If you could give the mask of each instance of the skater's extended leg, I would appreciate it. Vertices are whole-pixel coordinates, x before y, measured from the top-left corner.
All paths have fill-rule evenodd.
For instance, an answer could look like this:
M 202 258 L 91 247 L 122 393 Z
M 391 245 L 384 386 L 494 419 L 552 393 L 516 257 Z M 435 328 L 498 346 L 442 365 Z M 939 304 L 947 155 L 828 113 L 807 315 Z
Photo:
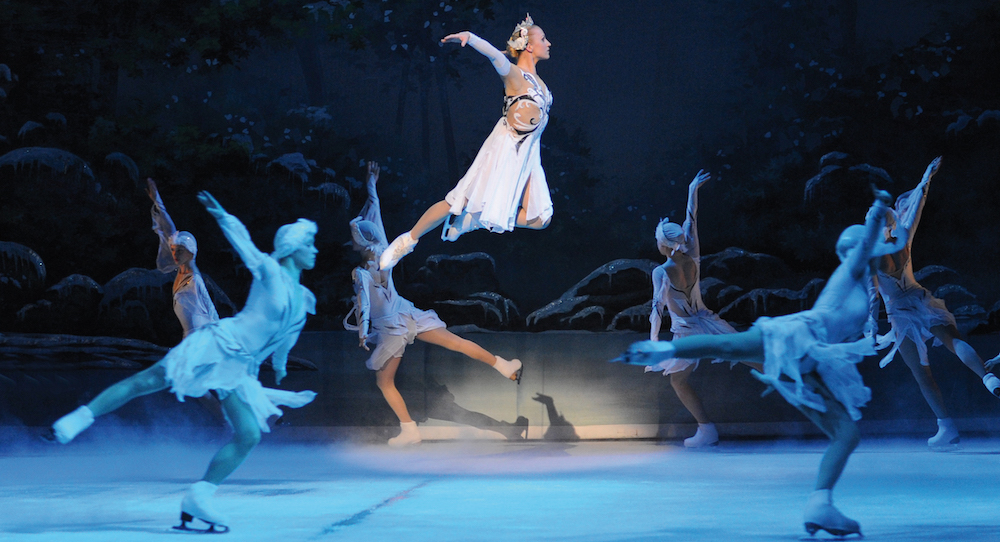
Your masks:
M 512 380 L 517 380 L 517 373 L 521 367 L 520 361 L 516 360 L 509 361 L 494 355 L 476 343 L 458 336 L 444 328 L 438 328 L 418 334 L 416 338 L 426 342 L 440 346 L 458 352 L 487 364 L 493 367 Z
M 960 338 L 958 330 L 951 326 L 943 326 L 939 325 L 931 328 L 932 334 L 943 343 L 946 348 L 957 356 L 965 365 L 982 379 L 986 374 L 983 360 L 978 354 L 970 345 Z
M 418 220 L 409 233 L 414 240 L 417 240 L 429 231 L 435 228 L 443 223 L 447 216 L 451 214 L 450 206 L 447 201 L 442 200 L 429 207 Z
M 673 388 L 681 402 L 689 411 L 699 424 L 707 424 L 711 422 L 706 413 L 703 404 L 688 380 L 695 367 L 693 364 L 682 371 L 670 374 L 670 381 Z
M 536 218 L 529 221 L 527 218 L 527 209 L 531 183 L 530 177 L 525 186 L 522 196 L 521 204 L 516 217 L 515 225 L 518 227 L 539 230 L 547 228 L 551 222 L 551 218 L 547 220 Z
M 749 364 L 764 362 L 763 338 L 759 329 L 753 327 L 746 332 L 717 335 L 694 335 L 670 341 L 642 341 L 632 344 L 624 355 L 615 360 L 636 365 L 653 365 L 661 361 L 671 358 L 697 359 L 714 358 L 745 361 Z
M 107 388 L 103 391 L 87 405 L 96 417 L 114 411 L 133 399 L 142 396 L 168 388 L 165 370 L 161 364 L 157 363 L 150 367 Z
M 221 448 L 212 459 L 202 480 L 217 486 L 234 471 L 245 459 L 253 448 L 260 442 L 261 432 L 252 409 L 238 397 L 236 393 L 232 392 L 222 400 L 222 406 L 234 430 L 234 434 L 230 442 Z
M 376 372 L 376 383 L 386 401 L 401 423 L 408 423 L 413 421 L 408 412 L 408 410 L 402 397 L 395 385 L 394 380 L 398 367 L 401 361 L 401 357 L 395 357 L 387 361 L 383 367 Z
M 441 224 L 450 213 L 450 206 L 446 201 L 442 200 L 429 207 L 409 232 L 405 232 L 396 237 L 383 252 L 379 259 L 380 270 L 388 270 L 395 266 L 403 257 L 412 252 L 420 237 L 428 231 Z
M 491 366 L 495 365 L 495 356 L 491 353 L 476 343 L 458 336 L 444 328 L 438 328 L 418 334 L 416 338 L 429 343 L 444 347 L 449 350 L 459 352 L 467 356 L 485 363 Z

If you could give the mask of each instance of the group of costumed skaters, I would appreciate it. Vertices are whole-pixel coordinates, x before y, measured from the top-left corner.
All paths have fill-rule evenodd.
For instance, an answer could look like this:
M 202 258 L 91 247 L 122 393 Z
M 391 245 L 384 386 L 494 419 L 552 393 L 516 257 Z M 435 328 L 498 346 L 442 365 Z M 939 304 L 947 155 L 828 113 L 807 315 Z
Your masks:
M 686 217 L 683 227 L 664 219 L 654 231 L 658 249 L 668 260 L 654 271 L 650 341 L 637 342 L 618 360 L 663 372 L 699 425 L 696 434 L 683 443 L 690 448 L 717 444 L 719 436 L 687 379 L 702 358 L 745 363 L 755 369 L 752 373 L 797 407 L 831 439 L 804 514 L 807 532 L 825 530 L 837 536 L 861 532 L 858 524 L 833 507 L 831 492 L 860 437 L 856 422 L 871 395 L 855 365 L 877 351 L 871 317 L 876 287 L 885 300 L 892 332 L 877 339 L 879 347 L 893 346 L 883 365 L 900 351 L 938 418 L 940 431 L 928 442 L 933 448 L 955 443 L 959 438 L 928 370 L 925 341 L 936 337 L 980 377 L 991 392 L 1000 394 L 1000 380 L 988 372 L 1000 357 L 985 363 L 958 336 L 953 317 L 914 280 L 908 253 L 929 183 L 940 162 L 932 162 L 918 188 L 900 197 L 893 211 L 888 193 L 879 190 L 863 224 L 848 227 L 835 246 L 841 261 L 810 310 L 776 318 L 760 317 L 749 330 L 740 333 L 705 307 L 699 288 L 700 256 L 697 228 L 697 192 L 710 177 L 700 172 L 690 184 Z M 301 407 L 316 395 L 263 388 L 258 379 L 259 365 L 271 354 L 277 384 L 285 375 L 285 363 L 308 314 L 315 312 L 315 297 L 299 283 L 300 273 L 315 266 L 315 224 L 304 219 L 278 229 L 270 256 L 256 249 L 243 225 L 205 191 L 198 195 L 254 277 L 245 308 L 233 317 L 219 320 L 194 261 L 197 246 L 192 235 L 175 230 L 152 182 L 148 191 L 154 202 L 154 228 L 177 266 L 173 304 L 186 334 L 181 343 L 153 366 L 108 388 L 88 404 L 59 419 L 51 428 L 55 439 L 65 444 L 92 424 L 95 417 L 111 412 L 134 398 L 168 388 L 181 400 L 213 392 L 218 398 L 235 435 L 213 458 L 203 478 L 188 489 L 181 503 L 181 529 L 196 517 L 208 524 L 207 532 L 228 532 L 228 520 L 212 506 L 215 489 L 242 462 L 268 428 L 267 417 L 281 414 L 278 405 Z M 419 444 L 421 435 L 393 381 L 406 346 L 417 339 L 456 351 L 492 366 L 505 377 L 520 381 L 521 361 L 509 361 L 451 333 L 433 311 L 420 311 L 395 291 L 391 271 L 425 233 L 443 223 L 442 239 L 453 241 L 466 232 L 481 228 L 500 233 L 519 227 L 543 230 L 552 219 L 552 204 L 541 163 L 539 138 L 547 122 L 552 95 L 536 73 L 537 61 L 549 58 L 550 42 L 529 17 L 517 25 L 506 47 L 513 64 L 498 50 L 469 31 L 447 36 L 441 41 L 470 45 L 490 60 L 505 84 L 504 112 L 464 177 L 445 199 L 429 207 L 412 228 L 388 244 L 377 196 L 378 164 L 368 163 L 368 201 L 351 226 L 352 244 L 365 260 L 352 274 L 357 301 L 344 326 L 359 333 L 360 346 L 376 345 L 366 363 L 385 399 L 400 421 L 401 432 L 389 445 Z M 665 308 L 671 320 L 672 341 L 657 341 Z
M 780 394 L 822 430 L 832 440 L 821 461 L 815 487 L 804 509 L 804 527 L 811 535 L 822 529 L 836 536 L 860 534 L 860 525 L 832 506 L 832 490 L 860 439 L 856 421 L 862 417 L 859 409 L 871 399 L 871 390 L 865 386 L 855 365 L 881 349 L 893 346 L 880 365 L 884 367 L 899 350 L 909 365 L 931 407 L 938 416 L 939 432 L 927 442 L 932 449 L 945 449 L 959 442 L 958 432 L 945 414 L 940 394 L 929 373 L 925 341 L 936 337 L 974 371 L 993 395 L 1000 396 L 1000 379 L 988 372 L 1000 361 L 1000 355 L 984 364 L 972 348 L 958 337 L 955 321 L 941 300 L 936 299 L 914 279 L 909 250 L 929 184 L 940 164 L 940 157 L 930 163 L 916 189 L 899 197 L 894 210 L 888 193 L 877 190 L 864 224 L 847 227 L 841 235 L 835 248 L 841 263 L 828 280 L 811 309 L 781 317 L 759 317 L 749 330 L 737 333 L 715 320 L 717 316 L 693 303 L 701 300 L 696 288 L 686 294 L 687 283 L 674 254 L 692 238 L 698 184 L 708 179 L 700 175 L 692 182 L 685 228 L 661 222 L 656 231 L 659 248 L 672 259 L 654 273 L 653 340 L 634 343 L 618 361 L 676 374 L 702 358 L 741 361 L 756 368 L 752 374 Z M 655 340 L 662 305 L 682 318 L 673 339 L 665 343 Z M 885 300 L 891 331 L 883 336 L 875 336 L 877 307 L 876 287 Z M 701 401 L 674 385 L 683 402 L 697 419 Z M 700 418 L 694 445 L 707 441 Z M 688 269 L 697 276 L 697 241 Z M 670 302 L 672 296 L 694 307 L 672 308 Z M 701 332 L 690 333 L 692 317 L 703 327 Z M 676 280 L 683 286 L 666 294 Z

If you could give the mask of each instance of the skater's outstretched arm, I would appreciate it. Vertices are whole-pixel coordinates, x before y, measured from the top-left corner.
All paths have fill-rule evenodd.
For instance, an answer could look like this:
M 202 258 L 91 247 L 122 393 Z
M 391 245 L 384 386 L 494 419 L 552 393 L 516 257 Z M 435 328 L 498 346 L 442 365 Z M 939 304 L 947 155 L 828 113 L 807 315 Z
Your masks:
M 688 198 L 685 221 L 682 227 L 685 235 L 685 248 L 684 252 L 689 256 L 697 261 L 700 257 L 700 244 L 698 236 L 697 227 L 698 193 L 699 188 L 710 179 L 710 174 L 701 169 L 689 185 Z
M 197 196 L 199 201 L 204 205 L 206 209 L 217 221 L 227 239 L 236 251 L 247 268 L 251 272 L 255 279 L 262 279 L 262 269 L 269 256 L 258 249 L 254 244 L 245 226 L 234 216 L 226 212 L 219 202 L 207 191 L 202 191 Z
M 468 31 L 464 31 L 455 34 L 451 34 L 441 39 L 441 43 L 458 43 L 463 47 L 469 45 L 488 58 L 493 65 L 498 74 L 505 79 L 509 76 L 511 69 L 511 63 L 504 54 L 489 43 L 478 36 Z
M 147 194 L 153 202 L 151 213 L 153 223 L 152 228 L 159 239 L 159 244 L 156 261 L 157 269 L 164 273 L 170 273 L 177 270 L 178 266 L 173 258 L 170 245 L 170 240 L 177 231 L 175 225 L 167 211 L 159 194 L 154 180 L 147 177 Z
M 878 279 L 876 273 L 871 272 L 867 286 L 869 301 L 869 314 L 864 331 L 865 337 L 876 337 L 878 329 L 878 319 L 880 312 L 881 304 L 881 300 L 878 288 Z
M 939 169 L 941 157 L 937 157 L 928 165 L 920 182 L 914 189 L 900 196 L 896 205 L 897 218 L 898 222 L 897 226 L 896 237 L 902 237 L 907 239 L 907 244 L 911 244 L 925 204 L 930 182 Z
M 661 265 L 654 269 L 652 274 L 653 290 L 652 308 L 649 319 L 651 325 L 650 336 L 650 340 L 657 341 L 662 324 L 662 316 L 666 303 L 665 297 L 666 291 L 669 286 L 669 280 L 665 271 Z
M 372 284 L 372 278 L 369 272 L 360 268 L 356 268 L 352 273 L 353 284 L 356 298 L 354 311 L 357 319 L 357 328 L 359 335 L 359 345 L 366 350 L 369 350 L 367 343 L 369 336 L 371 312 L 370 297 L 370 288 Z
M 379 164 L 375 162 L 369 161 L 367 167 L 367 188 L 368 198 L 359 215 L 364 220 L 372 222 L 377 228 L 376 234 L 381 245 L 387 246 L 388 242 L 380 210 L 380 204 L 376 186 L 379 178 L 380 170 Z

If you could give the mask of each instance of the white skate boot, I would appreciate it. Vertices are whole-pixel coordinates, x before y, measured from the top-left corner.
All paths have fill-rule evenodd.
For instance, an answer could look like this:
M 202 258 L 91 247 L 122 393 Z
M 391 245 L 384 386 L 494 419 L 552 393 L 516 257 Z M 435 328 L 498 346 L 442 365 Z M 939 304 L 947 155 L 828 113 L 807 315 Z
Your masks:
M 93 424 L 94 420 L 93 412 L 85 405 L 58 419 L 52 426 L 52 437 L 58 442 L 62 444 L 66 444 L 73 440 L 77 435 Z
M 173 529 L 188 531 L 193 531 L 207 533 L 221 534 L 229 531 L 228 518 L 216 511 L 211 503 L 218 486 L 205 481 L 199 481 L 189 487 L 182 500 L 181 507 L 181 524 Z M 209 525 L 206 529 L 196 529 L 188 527 L 187 523 L 193 521 L 195 518 Z
M 493 367 L 504 376 L 510 380 L 512 376 L 516 376 L 512 379 L 519 384 L 521 379 L 523 368 L 521 361 L 517 359 L 514 359 L 509 361 L 495 355 L 495 363 Z
M 392 242 L 383 252 L 379 260 L 380 270 L 390 270 L 405 256 L 412 252 L 418 241 L 411 236 L 409 232 L 405 232 L 392 241 Z
M 388 445 L 392 447 L 402 447 L 419 445 L 422 441 L 416 422 L 412 421 L 408 422 L 400 422 L 401 431 L 399 435 L 388 440 Z
M 687 448 L 698 448 L 714 446 L 718 445 L 719 441 L 718 433 L 713 423 L 699 424 L 695 435 L 684 440 L 684 446 Z
M 948 419 L 937 419 L 939 429 L 936 435 L 928 439 L 928 445 L 932 450 L 939 451 L 946 451 L 955 449 L 960 441 L 959 433 L 955 425 L 949 417 Z
M 471 214 L 464 212 L 457 216 L 451 215 L 448 219 L 449 221 L 442 235 L 442 240 L 455 242 L 462 234 L 479 229 L 483 227 L 479 221 Z
M 810 496 L 804 512 L 804 526 L 809 535 L 813 535 L 820 530 L 824 530 L 832 535 L 840 537 L 855 534 L 862 536 L 858 522 L 846 517 L 833 506 L 831 489 L 815 490 Z
M 1000 380 L 997 376 L 992 373 L 987 373 L 982 379 L 984 384 L 989 391 L 995 396 L 1000 397 Z

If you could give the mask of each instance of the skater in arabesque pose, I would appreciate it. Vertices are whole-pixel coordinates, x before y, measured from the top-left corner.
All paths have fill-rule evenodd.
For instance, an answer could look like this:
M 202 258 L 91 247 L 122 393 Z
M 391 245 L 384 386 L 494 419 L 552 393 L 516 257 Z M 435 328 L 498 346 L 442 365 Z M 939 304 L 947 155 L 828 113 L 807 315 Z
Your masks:
M 670 329 L 674 339 L 700 334 L 720 334 L 737 333 L 734 328 L 705 306 L 700 292 L 700 248 L 697 223 L 698 189 L 711 178 L 709 174 L 700 170 L 689 186 L 686 217 L 682 226 L 665 219 L 661 220 L 654 233 L 659 252 L 668 258 L 665 263 L 655 268 L 652 274 L 653 290 L 653 306 L 649 318 L 651 325 L 650 340 L 658 342 L 664 308 L 669 313 Z M 718 445 L 719 436 L 700 399 L 687 379 L 699 363 L 699 359 L 673 357 L 646 368 L 647 371 L 657 371 L 670 376 L 670 382 L 680 400 L 699 423 L 695 436 L 683 440 L 685 447 L 694 448 Z
M 442 239 L 453 241 L 466 232 L 481 228 L 500 233 L 518 228 L 543 229 L 549 225 L 553 212 L 553 208 L 545 175 L 540 161 L 540 137 L 547 123 L 553 96 L 536 73 L 537 61 L 548 59 L 551 45 L 542 29 L 529 16 L 516 26 L 507 44 L 507 54 L 515 60 L 514 64 L 488 42 L 468 31 L 447 35 L 440 42 L 469 45 L 488 58 L 504 82 L 505 94 L 502 115 L 486 140 L 466 174 L 444 199 L 427 209 L 411 230 L 398 236 L 382 254 L 379 261 L 380 269 L 390 270 L 399 260 L 412 251 L 421 236 L 444 222 Z
M 354 249 L 362 254 L 365 263 L 352 272 L 355 295 L 355 305 L 344 321 L 345 329 L 358 331 L 360 346 L 367 350 L 369 341 L 377 345 L 365 365 L 376 372 L 376 382 L 386 401 L 399 419 L 401 430 L 399 435 L 389 439 L 388 444 L 393 447 L 416 445 L 422 441 L 416 422 L 411 418 L 405 403 L 395 384 L 395 376 L 406 347 L 416 339 L 459 352 L 493 367 L 504 376 L 512 380 L 519 380 L 522 369 L 521 361 L 514 359 L 509 361 L 494 355 L 477 344 L 454 334 L 446 329 L 446 325 L 433 310 L 426 311 L 418 309 L 409 301 L 398 294 L 394 285 L 391 270 L 379 270 L 378 258 L 386 248 L 387 244 L 376 187 L 379 176 L 379 165 L 369 161 L 367 175 L 368 198 L 359 215 L 350 222 Z M 352 315 L 356 318 L 356 324 L 348 323 Z
M 229 520 L 213 506 L 213 497 L 218 485 L 238 467 L 260 440 L 262 432 L 269 432 L 267 418 L 283 414 L 278 406 L 302 407 L 316 397 L 312 391 L 293 392 L 262 387 L 258 379 L 259 366 L 268 356 L 272 356 L 276 385 L 286 376 L 287 357 L 305 323 L 306 314 L 315 314 L 315 296 L 300 283 L 301 271 L 314 268 L 317 251 L 314 244 L 317 227 L 312 221 L 302 219 L 279 228 L 274 239 L 274 251 L 269 255 L 257 249 L 244 225 L 229 213 L 206 191 L 197 197 L 215 219 L 254 278 L 243 310 L 233 316 L 194 330 L 153 366 L 107 388 L 92 401 L 61 418 L 51 427 L 54 439 L 65 445 L 94 422 L 94 418 L 113 411 L 135 398 L 169 388 L 181 402 L 186 397 L 199 397 L 212 390 L 218 395 L 235 435 L 212 459 L 203 478 L 189 487 L 181 502 L 181 524 L 177 529 L 192 530 L 187 524 L 196 518 L 208 524 L 207 532 L 228 532 Z
M 874 337 L 862 337 L 870 309 L 868 286 L 878 257 L 898 252 L 903 241 L 892 243 L 879 239 L 890 199 L 887 192 L 876 190 L 876 200 L 867 214 L 865 225 L 850 226 L 840 235 L 836 250 L 841 263 L 829 278 L 812 309 L 776 318 L 761 317 L 745 332 L 720 335 L 695 335 L 668 342 L 645 341 L 633 344 L 625 354 L 616 360 L 638 365 L 649 365 L 668 358 L 718 358 L 763 363 L 763 373 L 753 371 L 754 376 L 771 386 L 819 427 L 832 440 L 821 461 L 815 489 L 809 498 L 804 513 L 804 527 L 811 535 L 821 529 L 835 535 L 860 534 L 859 523 L 844 516 L 832 505 L 832 490 L 860 439 L 856 421 L 861 418 L 859 408 L 871 399 L 871 390 L 865 386 L 855 365 L 867 355 L 874 354 Z
M 947 309 L 944 301 L 933 297 L 930 292 L 919 284 L 914 276 L 911 249 L 913 238 L 923 210 L 931 180 L 938 170 L 941 160 L 939 156 L 928 165 L 921 181 L 914 189 L 899 196 L 896 201 L 895 208 L 888 210 L 885 231 L 886 239 L 901 239 L 906 243 L 898 252 L 885 255 L 878 261 L 877 290 L 884 301 L 891 330 L 885 335 L 878 338 L 877 349 L 892 348 L 879 364 L 885 368 L 898 351 L 913 375 L 925 399 L 937 418 L 938 432 L 927 441 L 929 448 L 940 451 L 953 449 L 960 439 L 958 430 L 948 413 L 941 393 L 930 371 L 926 341 L 933 338 L 935 345 L 942 344 L 981 379 L 991 393 L 1000 396 L 1000 378 L 989 372 L 980 357 L 972 347 L 960 338 L 955 318 Z

